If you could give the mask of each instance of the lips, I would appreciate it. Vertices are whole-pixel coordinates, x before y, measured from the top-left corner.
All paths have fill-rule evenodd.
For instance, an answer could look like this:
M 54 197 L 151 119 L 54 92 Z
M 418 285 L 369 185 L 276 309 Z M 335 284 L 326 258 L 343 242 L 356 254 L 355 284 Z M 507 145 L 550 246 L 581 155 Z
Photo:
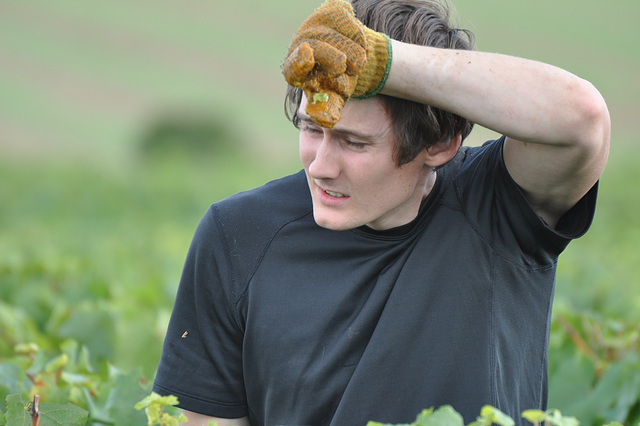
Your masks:
M 327 190 L 324 190 L 325 193 L 333 197 L 340 198 L 346 197 L 345 196 L 345 195 L 341 193 L 331 191 Z
M 329 189 L 323 188 L 322 186 L 315 184 L 316 199 L 325 206 L 332 207 L 338 207 L 344 205 L 350 198 L 350 196 L 344 193 Z

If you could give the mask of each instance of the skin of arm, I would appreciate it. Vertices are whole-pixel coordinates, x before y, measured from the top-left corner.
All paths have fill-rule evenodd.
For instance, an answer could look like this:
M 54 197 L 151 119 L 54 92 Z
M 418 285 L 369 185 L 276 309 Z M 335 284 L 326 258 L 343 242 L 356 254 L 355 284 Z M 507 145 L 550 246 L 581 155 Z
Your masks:
M 208 421 L 213 421 L 217 422 L 219 426 L 250 426 L 249 422 L 248 417 L 246 417 L 235 419 L 226 419 L 213 417 L 193 412 L 187 410 L 183 410 L 183 414 L 188 418 L 187 422 L 183 425 L 192 426 L 208 426 Z
M 382 93 L 431 105 L 457 114 L 507 137 L 504 148 L 504 160 L 510 175 L 521 188 L 536 211 L 551 227 L 555 227 L 560 217 L 581 199 L 600 177 L 608 157 L 610 137 L 610 117 L 605 101 L 591 83 L 555 66 L 508 55 L 475 51 L 443 49 L 407 44 L 392 40 L 393 58 L 388 79 Z

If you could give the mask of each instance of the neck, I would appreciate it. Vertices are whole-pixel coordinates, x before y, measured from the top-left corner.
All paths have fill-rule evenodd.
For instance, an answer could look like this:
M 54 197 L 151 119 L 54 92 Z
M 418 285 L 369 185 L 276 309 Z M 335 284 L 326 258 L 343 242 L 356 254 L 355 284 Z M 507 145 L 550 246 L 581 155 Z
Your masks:
M 436 169 L 434 168 L 430 168 L 425 180 L 424 190 L 422 200 L 426 199 L 434 188 L 437 177 Z

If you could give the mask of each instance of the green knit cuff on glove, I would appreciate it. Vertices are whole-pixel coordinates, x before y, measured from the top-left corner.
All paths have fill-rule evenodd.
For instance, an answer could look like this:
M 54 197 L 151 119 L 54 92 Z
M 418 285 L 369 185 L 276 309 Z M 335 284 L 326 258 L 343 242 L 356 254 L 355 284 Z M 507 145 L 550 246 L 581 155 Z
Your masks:
M 383 88 L 387 80 L 391 66 L 392 58 L 392 47 L 390 38 L 386 34 L 380 33 L 376 33 L 376 37 L 368 37 L 371 44 L 370 49 L 370 53 L 364 68 L 358 76 L 357 85 L 351 97 L 355 99 L 366 99 L 377 95 Z

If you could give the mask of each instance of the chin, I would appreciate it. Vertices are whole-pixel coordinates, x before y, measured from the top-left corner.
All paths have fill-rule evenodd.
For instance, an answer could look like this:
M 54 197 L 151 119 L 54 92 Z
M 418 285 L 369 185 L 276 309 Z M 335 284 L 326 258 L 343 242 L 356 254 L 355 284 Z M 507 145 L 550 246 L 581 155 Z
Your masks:
M 318 215 L 314 213 L 314 220 L 318 226 L 327 229 L 335 231 L 345 231 L 350 230 L 356 228 L 362 225 L 354 224 L 338 220 L 332 219 Z

